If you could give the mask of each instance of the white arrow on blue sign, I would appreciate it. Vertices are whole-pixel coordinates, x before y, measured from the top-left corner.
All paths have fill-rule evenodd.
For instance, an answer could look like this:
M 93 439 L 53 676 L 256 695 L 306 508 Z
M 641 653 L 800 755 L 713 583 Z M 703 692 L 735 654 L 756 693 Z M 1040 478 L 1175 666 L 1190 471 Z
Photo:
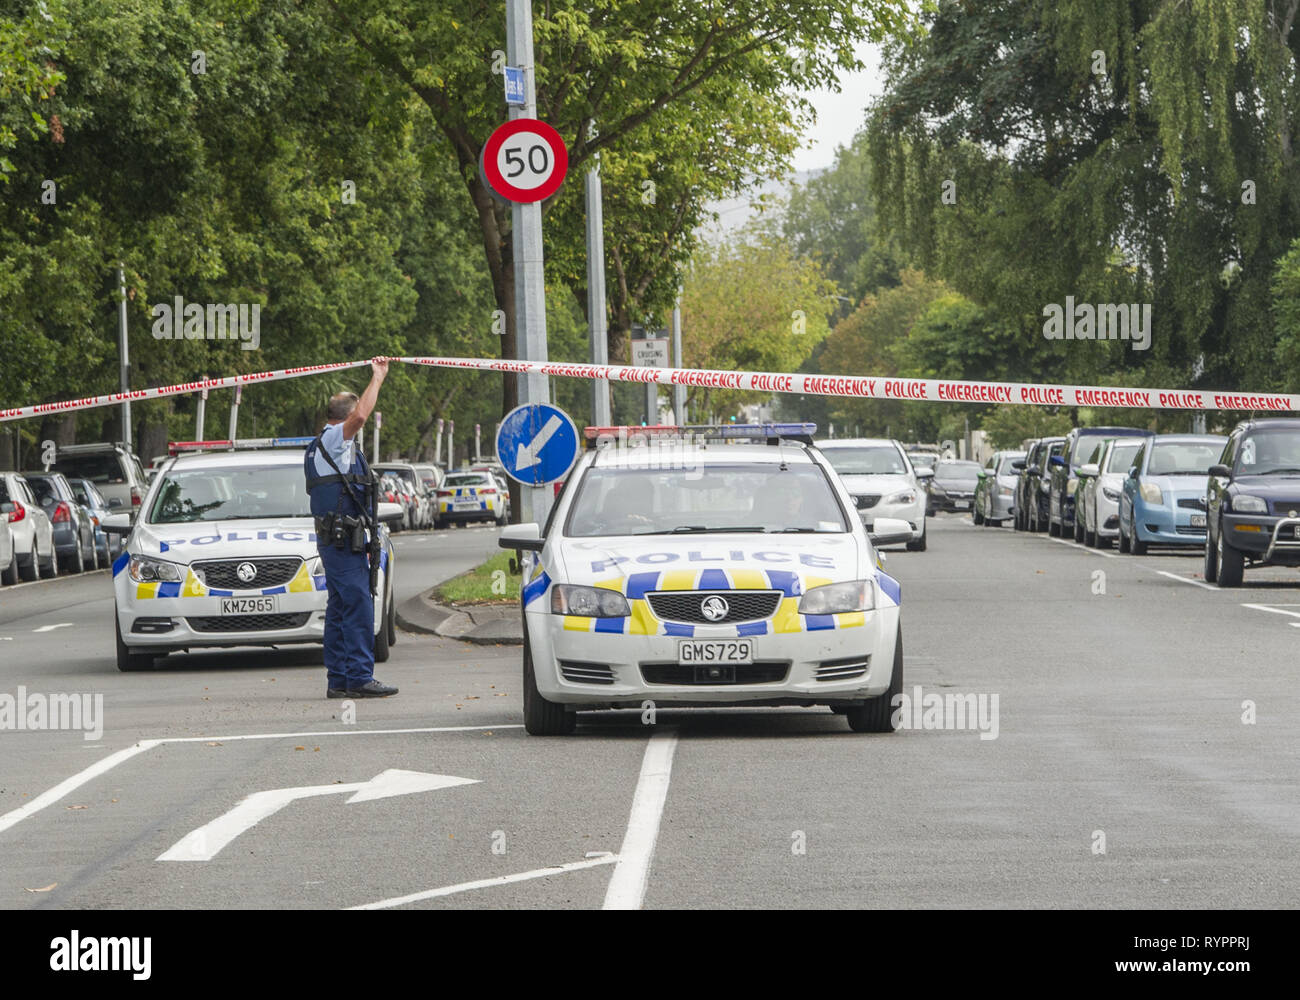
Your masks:
M 523 485 L 538 486 L 563 479 L 578 457 L 579 441 L 575 424 L 565 412 L 550 404 L 525 404 L 517 407 L 504 417 L 497 434 L 497 454 L 506 473 Z

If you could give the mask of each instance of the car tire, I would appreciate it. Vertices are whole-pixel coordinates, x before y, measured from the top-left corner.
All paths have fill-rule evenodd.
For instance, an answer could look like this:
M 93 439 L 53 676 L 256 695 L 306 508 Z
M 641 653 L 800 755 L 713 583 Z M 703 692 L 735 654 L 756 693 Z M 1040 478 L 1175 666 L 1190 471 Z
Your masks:
M 18 571 L 20 578 L 25 582 L 32 582 L 40 579 L 40 567 L 37 550 L 33 542 L 33 546 L 28 555 L 26 566 L 19 566 Z M 18 558 L 15 554 L 15 563 L 18 563 Z
M 71 574 L 80 574 L 85 572 L 85 560 L 80 538 L 78 538 L 76 544 L 75 553 L 75 557 L 71 564 L 67 568 Z
M 1233 547 L 1225 541 L 1221 530 L 1219 534 L 1216 553 L 1217 571 L 1217 585 L 1222 588 L 1233 588 L 1241 586 L 1244 575 L 1245 555 L 1243 551 Z
M 58 553 L 51 543 L 51 554 L 48 564 L 42 570 L 42 574 L 50 578 L 56 578 L 59 572 Z
M 566 711 L 564 705 L 546 700 L 537 689 L 530 645 L 525 634 L 523 653 L 523 683 L 524 721 L 526 732 L 531 735 L 547 736 L 572 734 L 576 725 L 576 713 Z
M 120 626 L 115 607 L 114 612 L 116 643 L 116 654 L 118 670 L 124 672 L 138 672 L 153 669 L 155 657 L 151 654 L 133 653 L 123 640 L 120 630 Z
M 0 575 L 0 584 L 9 585 L 16 585 L 19 581 L 19 557 L 16 550 L 11 553 L 11 559 L 8 566 Z
M 1121 518 L 1119 524 L 1119 529 L 1117 537 L 1118 551 L 1122 554 L 1127 554 L 1130 552 L 1128 538 L 1124 529 L 1123 523 Z
M 888 733 L 895 731 L 894 717 L 896 705 L 894 700 L 902 694 L 903 676 L 903 641 L 900 622 L 897 632 L 894 657 L 889 687 L 884 693 L 850 708 L 844 713 L 850 729 L 855 732 Z
M 1132 530 L 1132 534 L 1129 541 L 1129 549 L 1132 554 L 1138 556 L 1143 556 L 1147 554 L 1148 548 L 1148 543 L 1139 538 L 1136 524 L 1136 520 L 1131 524 Z
M 1098 531 L 1095 535 L 1096 542 L 1095 543 L 1097 549 L 1104 551 L 1109 551 L 1112 547 L 1112 540 L 1107 536 L 1102 536 Z
M 1073 528 L 1074 538 L 1075 542 L 1080 544 L 1084 543 L 1085 537 L 1085 532 L 1083 524 L 1076 508 L 1076 514 Z
M 922 533 L 920 538 L 906 543 L 906 551 L 923 552 L 927 550 L 927 540 L 928 532 L 924 520 L 922 523 Z
M 1210 534 L 1208 532 L 1203 557 L 1203 579 L 1208 583 L 1215 583 L 1218 575 L 1218 560 L 1215 545 L 1211 540 Z
M 389 618 L 393 613 L 391 594 L 385 596 L 385 605 L 378 633 L 374 637 L 373 649 L 374 653 L 374 663 L 386 663 L 390 657 L 390 641 Z

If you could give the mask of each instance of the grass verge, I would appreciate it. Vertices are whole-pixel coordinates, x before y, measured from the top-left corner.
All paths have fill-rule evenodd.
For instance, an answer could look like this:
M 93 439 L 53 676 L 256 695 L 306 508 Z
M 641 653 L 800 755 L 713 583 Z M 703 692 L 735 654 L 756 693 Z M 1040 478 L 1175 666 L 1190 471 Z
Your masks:
M 440 603 L 458 604 L 517 604 L 521 579 L 519 575 L 510 573 L 509 564 L 512 552 L 503 550 L 473 569 L 444 583 L 435 589 L 435 597 Z

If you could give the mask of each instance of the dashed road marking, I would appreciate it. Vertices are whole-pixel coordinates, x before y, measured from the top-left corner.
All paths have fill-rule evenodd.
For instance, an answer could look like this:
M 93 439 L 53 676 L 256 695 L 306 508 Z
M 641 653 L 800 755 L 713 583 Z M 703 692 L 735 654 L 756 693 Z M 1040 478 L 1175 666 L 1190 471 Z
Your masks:
M 50 632 L 57 629 L 65 627 L 73 627 L 73 623 L 59 623 L 57 624 L 47 625 L 33 629 L 32 632 L 37 633 L 41 633 Z

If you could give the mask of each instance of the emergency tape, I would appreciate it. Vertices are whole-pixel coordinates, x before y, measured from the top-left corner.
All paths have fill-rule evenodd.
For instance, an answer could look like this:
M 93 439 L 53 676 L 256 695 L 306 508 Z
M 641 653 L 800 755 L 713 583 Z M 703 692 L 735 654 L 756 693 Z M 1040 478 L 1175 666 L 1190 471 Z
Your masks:
M 387 360 L 429 367 L 602 380 L 616 382 L 829 396 L 914 401 L 1153 409 L 1289 412 L 1300 411 L 1300 394 L 1253 394 L 1218 391 L 961 381 L 874 376 L 852 376 L 732 371 L 489 359 L 432 357 L 394 357 Z M 180 384 L 0 410 L 0 422 L 171 396 L 310 375 L 369 365 L 369 360 L 316 365 L 194 381 Z

